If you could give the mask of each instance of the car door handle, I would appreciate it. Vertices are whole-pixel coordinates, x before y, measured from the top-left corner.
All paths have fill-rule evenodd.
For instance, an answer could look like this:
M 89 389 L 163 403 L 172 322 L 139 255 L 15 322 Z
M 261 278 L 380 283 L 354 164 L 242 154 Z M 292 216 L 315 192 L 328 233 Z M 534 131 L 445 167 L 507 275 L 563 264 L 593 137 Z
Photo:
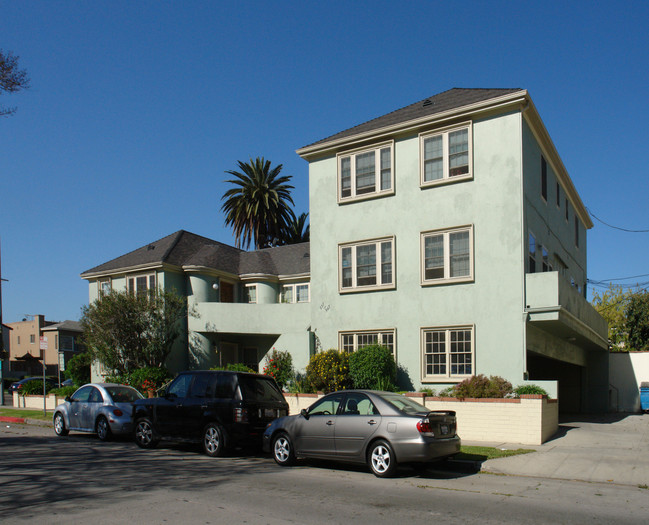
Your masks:
M 331 420 L 328 420 L 326 423 L 326 425 L 330 426 L 334 424 L 335 423 Z
M 371 420 L 367 422 L 369 425 L 373 425 L 377 424 L 377 421 L 373 420 Z

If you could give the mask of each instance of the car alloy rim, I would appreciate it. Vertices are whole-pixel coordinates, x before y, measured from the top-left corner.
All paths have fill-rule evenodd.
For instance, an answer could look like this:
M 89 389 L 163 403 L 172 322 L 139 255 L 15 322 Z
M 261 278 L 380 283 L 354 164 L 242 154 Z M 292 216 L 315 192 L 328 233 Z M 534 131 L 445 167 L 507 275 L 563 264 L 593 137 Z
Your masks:
M 380 473 L 386 472 L 389 467 L 390 461 L 390 454 L 387 448 L 381 445 L 373 448 L 371 459 L 374 470 Z
M 276 440 L 274 448 L 275 455 L 278 460 L 282 462 L 286 461 L 289 456 L 289 448 L 290 446 L 288 441 L 285 437 L 281 437 Z
M 138 425 L 136 435 L 137 439 L 142 443 L 147 444 L 151 441 L 152 433 L 150 426 L 146 423 L 143 422 Z
M 206 432 L 205 437 L 205 445 L 208 450 L 212 453 L 218 449 L 219 445 L 219 437 L 217 429 L 211 426 Z
M 58 413 L 55 419 L 55 430 L 57 433 L 61 433 L 63 426 L 62 416 L 59 414 Z
M 104 438 L 106 436 L 107 432 L 107 423 L 105 419 L 100 419 L 97 426 L 97 431 L 98 435 L 100 438 Z

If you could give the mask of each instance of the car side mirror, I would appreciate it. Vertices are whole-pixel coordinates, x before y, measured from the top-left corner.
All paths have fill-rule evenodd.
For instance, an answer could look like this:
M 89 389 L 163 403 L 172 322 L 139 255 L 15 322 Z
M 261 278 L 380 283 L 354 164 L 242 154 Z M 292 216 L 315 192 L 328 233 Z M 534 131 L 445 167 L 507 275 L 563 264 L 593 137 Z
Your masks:
M 73 400 L 69 395 L 64 398 L 64 400 L 67 402 L 73 402 Z
M 309 414 L 307 410 L 308 409 L 302 409 L 300 412 L 300 413 L 304 418 L 308 420 L 309 418 Z

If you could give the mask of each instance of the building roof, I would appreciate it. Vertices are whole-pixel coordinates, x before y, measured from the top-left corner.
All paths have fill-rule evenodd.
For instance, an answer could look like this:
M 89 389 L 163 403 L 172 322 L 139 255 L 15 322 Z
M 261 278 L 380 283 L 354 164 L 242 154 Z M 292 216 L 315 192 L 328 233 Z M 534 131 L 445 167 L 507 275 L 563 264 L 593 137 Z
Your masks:
M 72 331 L 81 333 L 83 330 L 80 322 L 76 321 L 68 320 L 62 321 L 64 322 L 57 323 L 41 328 L 41 331 L 56 331 L 54 330 L 63 331 Z
M 193 267 L 208 268 L 237 275 L 248 274 L 291 275 L 309 273 L 309 243 L 283 246 L 248 252 L 183 230 L 179 231 L 86 271 L 81 274 L 82 279 L 104 274 L 108 275 L 124 271 L 132 271 L 144 267 L 168 265 L 179 267 Z
M 453 88 L 415 103 L 340 132 L 304 147 L 305 148 L 322 144 L 411 121 L 435 115 L 466 106 L 518 92 L 524 92 L 519 88 L 509 89 Z

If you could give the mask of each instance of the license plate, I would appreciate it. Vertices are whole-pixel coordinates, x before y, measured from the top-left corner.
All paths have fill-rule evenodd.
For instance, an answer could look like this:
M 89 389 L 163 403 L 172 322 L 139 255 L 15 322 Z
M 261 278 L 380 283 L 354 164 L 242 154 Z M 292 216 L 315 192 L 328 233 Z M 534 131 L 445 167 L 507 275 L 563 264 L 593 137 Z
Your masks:
M 441 434 L 443 435 L 447 435 L 449 433 L 449 429 L 448 425 L 440 425 Z
M 276 413 L 275 409 L 268 409 L 268 408 L 264 410 L 264 416 L 267 417 L 272 417 L 272 418 L 276 417 Z

